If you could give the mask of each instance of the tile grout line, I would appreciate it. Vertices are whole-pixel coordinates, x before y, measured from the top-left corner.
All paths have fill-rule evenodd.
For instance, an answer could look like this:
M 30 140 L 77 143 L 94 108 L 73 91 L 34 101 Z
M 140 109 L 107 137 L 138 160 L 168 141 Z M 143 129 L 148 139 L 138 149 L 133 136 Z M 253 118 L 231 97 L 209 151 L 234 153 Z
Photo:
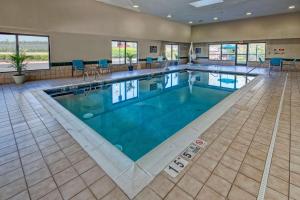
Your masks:
M 285 79 L 284 87 L 282 93 L 280 101 L 279 107 L 276 118 L 275 125 L 274 129 L 273 130 L 271 142 L 268 153 L 266 161 L 262 179 L 261 182 L 258 195 L 257 200 L 264 200 L 265 195 L 268 181 L 269 174 L 270 172 L 271 162 L 274 150 L 276 137 L 277 135 L 280 117 L 283 105 L 284 96 L 286 88 L 288 76 L 288 74 L 287 72 Z

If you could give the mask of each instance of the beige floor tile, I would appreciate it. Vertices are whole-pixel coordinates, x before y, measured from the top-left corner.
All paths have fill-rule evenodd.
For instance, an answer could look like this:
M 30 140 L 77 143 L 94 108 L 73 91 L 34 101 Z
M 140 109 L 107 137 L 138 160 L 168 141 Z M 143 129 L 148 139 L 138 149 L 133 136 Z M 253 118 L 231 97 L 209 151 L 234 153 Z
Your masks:
M 199 194 L 197 195 L 196 199 L 199 200 L 225 200 L 225 198 L 224 197 L 213 190 L 206 186 L 204 186 L 201 190 Z
M 80 177 L 76 177 L 78 178 L 73 179 L 70 181 L 59 187 L 59 189 L 64 199 L 69 199 L 71 198 L 86 188 L 86 187 L 83 181 Z
M 290 175 L 290 183 L 296 186 L 300 187 L 300 174 L 295 173 L 291 172 Z
M 60 172 L 66 169 L 71 166 L 71 164 L 68 159 L 64 158 L 60 160 L 50 165 L 49 164 L 49 168 L 52 174 L 55 174 Z
M 218 162 L 205 155 L 203 155 L 196 161 L 197 165 L 198 163 L 199 165 L 204 167 L 210 171 L 213 171 L 216 166 L 218 163 Z
M 230 168 L 236 171 L 240 168 L 241 162 L 241 161 L 235 159 L 229 156 L 225 155 L 221 160 L 221 163 Z
M 251 178 L 257 181 L 258 182 L 260 182 L 262 177 L 263 172 L 247 164 L 242 164 L 242 165 L 239 172 L 250 178 Z
M 211 176 L 208 180 L 206 184 L 208 186 L 217 192 L 225 197 L 226 197 L 231 187 L 231 183 L 230 183 L 224 179 L 220 177 L 215 175 L 211 175 Z
M 240 199 L 247 200 L 256 200 L 255 196 L 252 195 L 244 190 L 243 190 L 240 188 L 234 185 L 233 185 L 229 193 L 228 198 L 230 200 L 242 200 Z
M 87 171 L 81 174 L 82 179 L 84 180 L 87 185 L 91 185 L 92 184 L 99 179 L 105 175 L 105 173 L 100 167 L 96 165 L 97 166 L 95 166 Z
M 25 190 L 26 188 L 26 184 L 24 178 L 21 178 L 9 184 L 4 186 L 5 187 L 0 188 L 0 195 L 1 199 L 7 199 Z
M 35 200 L 40 198 L 44 196 L 48 193 L 52 191 L 57 188 L 55 183 L 52 177 L 49 178 L 29 188 L 29 192 L 32 199 L 33 200 Z
M 234 170 L 228 167 L 227 167 L 221 163 L 220 162 L 216 168 L 213 173 L 223 178 L 229 182 L 232 183 L 234 180 L 237 174 L 238 173 Z
M 26 176 L 26 180 L 29 187 L 40 182 L 40 181 L 44 180 L 49 177 L 51 176 L 51 175 L 47 167 L 43 167 L 45 168 L 42 168 Z
M 250 193 L 256 197 L 257 196 L 260 185 L 259 183 L 254 180 L 247 177 L 241 174 L 238 174 L 234 183 L 237 186 L 246 191 Z
M 135 200 L 161 200 L 161 199 L 154 191 L 147 187 L 141 191 L 134 199 Z
M 38 200 L 63 200 L 63 199 L 58 189 L 56 189 L 51 192 L 47 194 L 40 199 Z
M 76 170 L 79 174 L 81 174 L 85 172 L 90 169 L 96 165 L 95 161 L 89 157 L 75 164 L 74 166 Z
M 295 199 L 299 199 L 300 195 L 300 187 L 296 186 L 292 184 L 290 184 L 290 197 Z
M 268 187 L 269 187 L 274 190 L 283 194 L 286 196 L 288 196 L 289 190 L 288 192 L 289 188 L 289 183 L 284 181 L 281 179 L 271 175 L 269 175 L 268 180 Z
M 15 181 L 16 180 L 23 177 L 24 176 L 23 173 L 22 168 L 18 168 L 18 169 L 12 171 L 0 176 L 0 189 L 3 186 Z
M 190 169 L 189 171 L 188 169 L 188 174 L 193 177 L 199 181 L 203 183 L 205 183 L 208 178 L 211 174 L 211 172 L 205 168 L 196 164 L 194 164 Z
M 93 192 L 97 199 L 99 199 L 103 197 L 115 188 L 115 184 L 114 183 L 108 176 L 105 176 L 103 177 L 90 186 L 91 191 Z
M 292 163 L 290 163 L 290 168 L 291 172 L 297 173 L 300 174 L 300 163 L 299 165 L 295 163 L 290 162 Z
M 182 190 L 179 187 L 175 186 L 172 190 L 167 196 L 165 199 L 166 200 L 192 200 L 194 199 Z
M 24 191 L 8 199 L 11 200 L 30 200 L 30 198 L 27 190 Z
M 288 200 L 288 197 L 284 195 L 283 194 L 276 191 L 270 188 L 267 188 L 266 191 L 265 196 L 265 200 Z
M 21 163 L 19 159 L 15 159 L 17 160 L 14 160 L 2 165 L 0 165 L 0 175 L 5 175 L 5 174 L 10 172 L 11 171 L 15 170 L 20 167 L 21 167 Z
M 270 172 L 270 174 L 277 177 L 282 179 L 283 180 L 287 182 L 289 181 L 289 171 L 282 168 L 278 167 L 275 165 L 271 165 Z
M 56 152 L 51 154 L 45 157 L 45 159 L 48 165 L 50 165 L 64 158 L 65 158 L 65 156 L 62 151 L 58 151 Z
M 177 186 L 179 187 L 187 193 L 193 197 L 197 197 L 196 196 L 202 187 L 203 185 L 202 183 L 198 181 L 194 178 L 187 174 L 180 180 L 180 181 Z
M 54 175 L 54 179 L 58 186 L 60 186 L 64 184 L 78 176 L 78 175 L 74 168 L 72 167 L 66 169 L 65 170 Z
M 129 200 L 129 198 L 118 188 L 116 188 L 113 190 L 102 199 L 103 200 Z
M 82 191 L 78 194 L 74 196 L 71 200 L 96 200 L 96 199 L 93 195 L 89 190 L 90 189 L 86 189 Z
M 162 198 L 164 198 L 171 190 L 174 186 L 174 183 L 169 180 L 169 179 L 162 175 L 158 175 L 149 185 L 150 188 L 154 191 Z

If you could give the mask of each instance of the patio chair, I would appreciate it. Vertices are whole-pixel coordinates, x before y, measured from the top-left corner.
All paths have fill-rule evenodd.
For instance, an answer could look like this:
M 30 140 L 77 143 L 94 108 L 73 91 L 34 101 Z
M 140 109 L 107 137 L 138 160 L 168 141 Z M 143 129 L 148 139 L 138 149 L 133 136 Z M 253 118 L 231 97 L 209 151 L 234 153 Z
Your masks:
M 102 59 L 98 61 L 98 64 L 101 75 L 102 74 L 104 73 L 102 72 L 106 72 L 104 71 L 111 73 L 110 67 L 107 59 Z
M 259 57 L 259 61 L 260 67 L 264 67 L 263 66 L 265 62 L 261 59 L 263 58 Z
M 146 60 L 146 67 L 148 67 L 149 65 L 150 69 L 151 69 L 153 61 L 153 58 L 151 57 L 147 57 Z
M 282 70 L 282 58 L 271 58 L 269 66 L 269 75 L 271 72 L 272 68 L 276 67 L 280 67 L 281 72 Z
M 159 63 L 160 67 L 162 67 L 164 62 L 164 57 L 162 56 L 158 56 L 157 59 L 157 63 Z
M 72 62 L 72 66 L 75 73 L 75 77 L 78 71 L 82 73 L 83 77 L 84 80 L 86 75 L 87 77 L 89 76 L 87 71 L 86 70 L 83 60 L 73 60 Z

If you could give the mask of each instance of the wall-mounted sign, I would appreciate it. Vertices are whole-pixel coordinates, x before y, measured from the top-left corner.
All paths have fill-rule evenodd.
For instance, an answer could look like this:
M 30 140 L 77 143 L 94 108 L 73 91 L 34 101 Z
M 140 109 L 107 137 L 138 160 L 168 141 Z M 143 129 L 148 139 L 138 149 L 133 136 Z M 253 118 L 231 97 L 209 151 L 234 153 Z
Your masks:
M 150 46 L 150 53 L 157 53 L 157 46 Z
M 284 55 L 285 53 L 285 49 L 283 48 L 277 48 L 275 49 L 274 50 L 274 55 Z

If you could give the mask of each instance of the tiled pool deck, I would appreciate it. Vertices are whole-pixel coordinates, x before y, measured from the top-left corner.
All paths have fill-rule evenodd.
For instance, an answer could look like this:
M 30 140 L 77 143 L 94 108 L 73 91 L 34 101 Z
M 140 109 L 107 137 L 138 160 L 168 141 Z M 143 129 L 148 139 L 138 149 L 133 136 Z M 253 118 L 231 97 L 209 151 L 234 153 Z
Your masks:
M 262 75 L 262 80 L 258 83 L 203 134 L 202 138 L 208 142 L 208 146 L 196 156 L 179 176 L 174 179 L 162 172 L 143 190 L 134 199 L 147 200 L 158 200 L 162 199 L 175 200 L 196 199 L 200 200 L 229 199 L 257 199 L 274 128 L 279 124 L 266 190 L 265 199 L 300 199 L 300 73 L 296 72 L 283 73 L 273 73 L 271 77 Z M 30 91 L 34 89 L 51 87 L 65 84 L 81 82 L 81 79 L 70 79 L 29 82 L 22 86 L 0 85 L 0 199 L 52 199 L 104 199 L 119 200 L 128 198 L 96 163 L 32 95 Z M 112 74 L 112 78 L 149 73 L 150 69 L 131 73 L 125 72 Z M 282 110 L 278 115 L 279 107 L 284 86 L 285 86 Z M 256 73 L 264 73 L 263 69 Z M 280 117 L 276 124 L 276 116 Z

